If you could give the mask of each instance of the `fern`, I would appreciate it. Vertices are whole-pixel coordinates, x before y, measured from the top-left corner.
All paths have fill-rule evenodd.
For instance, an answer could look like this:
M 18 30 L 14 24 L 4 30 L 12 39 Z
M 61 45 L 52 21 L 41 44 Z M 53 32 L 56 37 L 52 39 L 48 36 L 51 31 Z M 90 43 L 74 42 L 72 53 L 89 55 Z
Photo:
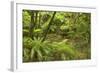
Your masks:
M 49 48 L 49 43 L 47 41 L 41 42 L 42 38 L 34 38 L 32 47 L 30 56 L 32 61 L 40 61 L 44 60 L 44 57 L 49 55 L 50 53 L 50 49 L 52 48 Z M 46 58 L 45 60 L 47 60 Z
M 70 45 L 63 42 L 61 42 L 59 43 L 55 42 L 54 41 L 53 46 L 56 50 L 55 50 L 57 55 L 56 56 L 58 55 L 60 60 L 61 60 L 74 59 L 75 57 L 76 52 L 74 48 Z
M 55 42 L 51 43 L 48 41 L 41 42 L 42 40 L 42 38 L 37 37 L 39 38 L 34 37 L 34 40 L 32 40 L 28 38 L 25 40 L 24 41 L 24 45 L 28 44 L 27 45 L 27 46 L 24 47 L 29 48 L 30 44 L 31 45 L 31 49 L 29 49 L 30 51 L 30 55 L 27 51 L 27 49 L 24 50 L 24 57 L 27 59 L 24 61 L 33 61 L 31 62 L 38 61 L 46 61 L 61 60 L 69 60 L 70 58 L 70 60 L 75 58 L 75 53 L 76 55 L 75 49 L 73 49 L 73 47 L 71 45 L 67 44 L 66 43 L 67 40 L 65 40 L 61 42 Z

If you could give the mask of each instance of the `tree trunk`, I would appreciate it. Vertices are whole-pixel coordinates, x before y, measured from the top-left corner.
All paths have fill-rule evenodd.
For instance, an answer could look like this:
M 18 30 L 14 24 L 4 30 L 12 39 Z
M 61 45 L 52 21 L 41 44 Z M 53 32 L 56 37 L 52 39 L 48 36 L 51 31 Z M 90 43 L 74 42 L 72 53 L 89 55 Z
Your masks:
M 33 36 L 34 38 L 34 32 L 33 31 L 37 23 L 38 13 L 37 11 L 32 11 L 30 12 L 31 18 L 31 22 L 29 26 L 29 29 L 30 37 L 34 40 Z
M 54 12 L 52 17 L 49 23 L 47 28 L 44 33 L 44 35 L 42 41 L 42 42 L 45 41 L 46 37 L 51 25 L 52 25 L 52 22 L 55 16 L 56 12 Z
M 35 22 L 34 18 L 35 16 L 34 11 L 32 11 L 30 12 L 31 18 L 31 22 L 29 26 L 29 34 L 32 39 L 33 39 L 33 29 L 35 24 L 33 23 Z

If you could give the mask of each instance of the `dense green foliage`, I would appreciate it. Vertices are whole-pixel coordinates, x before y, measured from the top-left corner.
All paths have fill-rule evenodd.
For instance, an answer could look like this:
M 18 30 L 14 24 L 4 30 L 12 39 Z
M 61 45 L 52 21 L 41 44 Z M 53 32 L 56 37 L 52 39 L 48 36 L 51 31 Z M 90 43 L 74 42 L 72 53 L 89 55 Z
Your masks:
M 90 59 L 91 57 L 91 46 L 90 48 L 91 42 L 91 36 L 90 32 L 91 32 L 90 28 L 91 20 L 91 15 L 90 13 L 74 12 L 67 12 L 45 11 L 27 10 L 23 10 L 23 14 L 22 12 L 23 18 L 23 62 L 29 62 L 46 61 L 54 61 L 73 60 Z

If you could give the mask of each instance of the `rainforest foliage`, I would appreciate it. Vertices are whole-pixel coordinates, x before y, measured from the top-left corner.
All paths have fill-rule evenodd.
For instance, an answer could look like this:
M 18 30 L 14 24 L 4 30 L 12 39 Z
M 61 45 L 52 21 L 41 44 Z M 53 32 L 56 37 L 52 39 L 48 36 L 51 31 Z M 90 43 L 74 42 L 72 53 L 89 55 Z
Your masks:
M 90 44 L 91 46 L 91 36 L 90 32 L 91 32 L 90 28 L 91 20 L 91 15 L 90 13 L 76 12 L 71 12 L 53 11 L 31 10 L 23 10 L 22 14 L 23 26 L 23 62 L 31 62 L 48 61 L 56 61 L 73 60 L 77 60 L 90 59 L 91 57 L 91 49 Z

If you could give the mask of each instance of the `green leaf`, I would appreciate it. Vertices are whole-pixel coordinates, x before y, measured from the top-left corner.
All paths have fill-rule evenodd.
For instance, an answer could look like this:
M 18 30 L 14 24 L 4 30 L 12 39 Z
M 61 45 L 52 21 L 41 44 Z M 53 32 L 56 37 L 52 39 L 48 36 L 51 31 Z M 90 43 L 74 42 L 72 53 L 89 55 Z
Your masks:
M 40 29 L 35 29 L 34 32 L 42 32 L 42 30 Z
M 30 59 L 33 59 L 35 54 L 35 52 L 34 48 L 32 48 L 30 57 L 32 58 Z
M 39 61 L 41 61 L 43 56 L 42 55 L 42 54 L 40 50 L 36 50 L 37 52 L 38 57 Z
M 62 30 L 64 30 L 68 29 L 68 26 L 63 25 L 59 28 Z

